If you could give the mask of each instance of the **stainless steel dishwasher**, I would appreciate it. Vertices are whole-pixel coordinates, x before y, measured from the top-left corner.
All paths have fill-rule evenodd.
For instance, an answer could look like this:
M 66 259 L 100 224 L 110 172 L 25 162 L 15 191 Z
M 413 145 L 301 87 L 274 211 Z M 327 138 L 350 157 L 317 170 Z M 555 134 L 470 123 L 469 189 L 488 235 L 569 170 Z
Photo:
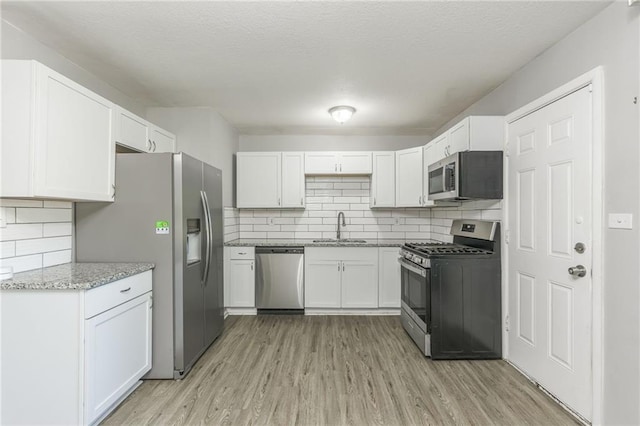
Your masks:
M 255 251 L 256 259 L 256 307 L 259 313 L 303 313 L 304 309 L 304 247 L 256 247 Z

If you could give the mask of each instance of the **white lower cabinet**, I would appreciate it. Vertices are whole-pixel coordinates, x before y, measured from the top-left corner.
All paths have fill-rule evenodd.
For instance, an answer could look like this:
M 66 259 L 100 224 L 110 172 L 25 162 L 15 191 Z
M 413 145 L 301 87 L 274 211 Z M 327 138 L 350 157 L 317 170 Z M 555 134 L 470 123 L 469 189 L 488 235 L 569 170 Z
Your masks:
M 379 283 L 379 308 L 401 308 L 401 284 L 400 280 L 401 276 L 400 265 L 398 262 L 399 252 L 399 247 L 379 247 Z
M 369 247 L 346 247 L 342 248 L 324 247 L 306 247 L 305 252 L 305 308 L 378 308 L 378 249 Z
M 225 247 L 224 250 L 225 263 L 224 268 L 224 289 L 225 307 L 230 308 L 255 308 L 255 247 Z
M 152 271 L 148 271 L 89 290 L 3 290 L 1 302 L 2 408 L 0 424 L 95 424 L 102 419 L 133 390 L 141 377 L 151 369 L 152 345 Z

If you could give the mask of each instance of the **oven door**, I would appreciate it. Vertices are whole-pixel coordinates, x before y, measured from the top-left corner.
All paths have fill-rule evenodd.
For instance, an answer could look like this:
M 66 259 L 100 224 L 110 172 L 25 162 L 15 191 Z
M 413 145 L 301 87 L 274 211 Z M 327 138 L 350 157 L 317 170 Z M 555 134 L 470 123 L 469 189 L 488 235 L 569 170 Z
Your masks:
M 401 291 L 402 307 L 426 334 L 431 333 L 431 288 L 430 269 L 421 267 L 408 261 L 403 258 L 398 259 L 401 266 Z

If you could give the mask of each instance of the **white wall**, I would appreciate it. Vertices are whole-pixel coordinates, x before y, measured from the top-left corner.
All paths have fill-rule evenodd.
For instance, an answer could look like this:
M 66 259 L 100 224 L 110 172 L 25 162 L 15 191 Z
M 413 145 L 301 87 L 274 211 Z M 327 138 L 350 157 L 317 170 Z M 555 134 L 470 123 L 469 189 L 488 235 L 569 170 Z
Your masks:
M 396 150 L 424 145 L 432 138 L 428 136 L 348 136 L 325 135 L 240 135 L 240 152 L 254 151 L 373 151 Z M 331 119 L 328 115 L 326 119 Z
M 3 19 L 0 23 L 1 39 L 0 59 L 31 59 L 36 60 L 107 99 L 139 115 L 144 116 L 144 107 L 132 98 L 101 80 L 86 70 L 80 67 L 63 56 L 30 36 Z
M 604 424 L 640 424 L 640 310 L 639 259 L 640 245 L 640 205 L 638 196 L 640 189 L 638 105 L 633 103 L 633 98 L 639 95 L 640 7 L 628 7 L 625 1 L 617 1 L 510 77 L 507 81 L 445 125 L 437 134 L 466 115 L 505 115 L 599 65 L 603 65 L 605 77 L 604 208 L 605 221 L 609 212 L 632 213 L 635 217 L 632 231 L 604 229 L 605 258 L 604 265 Z
M 210 107 L 193 107 L 189 108 L 147 108 L 147 116 L 148 120 L 176 134 L 177 140 L 177 151 L 183 152 L 222 170 L 223 174 L 223 206 L 228 207 L 235 205 L 235 191 L 234 187 L 235 175 L 235 166 L 234 155 L 238 150 L 238 132 L 226 120 Z

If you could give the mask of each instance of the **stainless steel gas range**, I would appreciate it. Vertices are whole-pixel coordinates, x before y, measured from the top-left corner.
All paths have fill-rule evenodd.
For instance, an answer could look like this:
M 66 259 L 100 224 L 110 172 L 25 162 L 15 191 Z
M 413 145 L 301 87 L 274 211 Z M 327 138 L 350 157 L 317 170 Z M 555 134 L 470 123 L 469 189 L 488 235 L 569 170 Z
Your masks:
M 433 359 L 486 359 L 501 358 L 502 350 L 501 327 L 501 286 L 500 223 L 475 220 L 454 220 L 450 232 L 453 237 L 453 243 L 432 242 L 426 243 L 407 243 L 401 247 L 399 261 L 401 265 L 402 301 L 401 319 L 404 328 L 421 350 Z

